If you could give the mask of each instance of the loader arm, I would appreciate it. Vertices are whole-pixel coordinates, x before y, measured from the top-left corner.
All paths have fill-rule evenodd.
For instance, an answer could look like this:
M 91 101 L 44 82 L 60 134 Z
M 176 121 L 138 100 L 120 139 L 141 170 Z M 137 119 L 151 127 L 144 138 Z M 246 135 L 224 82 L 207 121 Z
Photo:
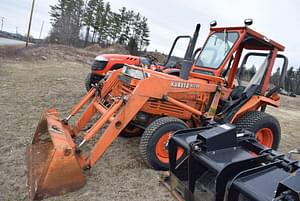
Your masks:
M 71 111 L 67 118 L 60 120 L 58 112 L 53 109 L 47 110 L 43 115 L 34 135 L 31 146 L 29 146 L 27 154 L 28 168 L 28 183 L 31 199 L 42 199 L 46 197 L 60 195 L 66 192 L 73 191 L 81 187 L 85 184 L 85 178 L 83 172 L 84 169 L 94 166 L 97 160 L 103 155 L 110 145 L 120 133 L 141 109 L 150 97 L 161 99 L 165 92 L 166 87 L 168 83 L 158 90 L 149 90 L 149 86 L 154 82 L 158 83 L 156 76 L 139 82 L 131 94 L 122 94 L 116 97 L 109 97 L 113 101 L 108 106 L 103 103 L 103 97 L 120 84 L 118 77 L 119 72 L 113 72 L 109 79 L 110 85 L 105 87 L 101 95 L 97 87 L 91 89 Z M 91 150 L 84 153 L 81 148 L 88 142 L 94 138 L 99 131 L 106 123 L 108 126 L 97 141 L 95 145 Z M 73 127 L 69 124 L 69 120 L 81 111 L 86 106 L 87 106 Z M 102 115 L 87 131 L 83 132 L 87 125 L 96 114 Z M 80 138 L 80 142 L 74 140 Z
M 133 118 L 148 99 L 148 97 L 135 95 L 132 95 L 127 102 L 125 102 L 123 107 L 120 110 L 116 117 L 114 117 L 107 128 L 98 141 L 95 146 L 91 151 L 90 155 L 88 158 L 88 163 L 91 167 L 95 165 L 96 161 L 100 158 L 115 139 L 119 134 L 127 125 Z M 99 129 L 95 129 L 95 133 L 99 131 Z M 96 125 L 93 126 L 97 126 L 97 123 Z
M 137 94 L 115 98 L 115 102 L 107 109 L 102 105 L 100 96 L 95 96 L 95 90 L 91 90 L 72 110 L 68 118 L 60 120 L 57 111 L 53 109 L 49 109 L 43 114 L 33 138 L 32 142 L 27 151 L 28 175 L 28 184 L 31 200 L 39 200 L 51 196 L 55 196 L 63 194 L 67 192 L 74 191 L 82 187 L 85 183 L 85 178 L 83 172 L 84 169 L 94 166 L 97 160 L 102 156 L 109 146 L 119 134 L 122 130 L 136 114 L 148 99 L 148 97 Z M 84 144 L 92 139 L 106 123 L 110 122 L 107 128 L 91 151 L 85 156 L 80 149 Z M 83 134 L 83 139 L 80 144 L 76 144 L 73 137 L 79 136 L 82 130 L 96 113 L 101 113 L 102 115 L 92 127 Z M 77 113 L 82 107 L 89 103 L 89 104 L 73 128 L 68 124 L 68 120 Z

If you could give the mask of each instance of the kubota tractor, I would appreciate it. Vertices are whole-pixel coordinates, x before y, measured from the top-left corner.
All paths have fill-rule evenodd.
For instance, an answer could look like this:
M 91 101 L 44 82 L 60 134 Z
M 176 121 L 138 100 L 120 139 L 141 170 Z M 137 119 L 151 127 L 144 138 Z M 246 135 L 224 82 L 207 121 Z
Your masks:
M 102 81 L 95 85 L 71 111 L 66 118 L 60 120 L 58 112 L 54 109 L 49 109 L 43 114 L 28 150 L 28 185 L 31 199 L 40 199 L 44 197 L 57 195 L 78 189 L 85 184 L 84 170 L 91 168 L 119 135 L 133 136 L 141 135 L 139 148 L 141 156 L 150 167 L 159 170 L 167 170 L 169 166 L 168 145 L 169 138 L 175 131 L 187 128 L 199 127 L 207 124 L 212 121 L 220 123 L 225 122 L 232 122 L 240 129 L 247 129 L 254 132 L 258 141 L 268 147 L 277 148 L 280 140 L 280 126 L 277 120 L 265 112 L 267 106 L 279 107 L 279 97 L 277 93 L 284 77 L 277 79 L 280 84 L 269 84 L 275 60 L 279 57 L 283 62 L 282 75 L 286 74 L 287 58 L 277 53 L 284 50 L 284 46 L 247 27 L 251 23 L 247 21 L 245 26 L 216 28 L 212 25 L 209 35 L 197 58 L 193 63 L 194 50 L 200 28 L 198 24 L 186 53 L 179 77 L 131 65 L 126 65 L 121 69 L 113 71 L 108 79 Z M 260 66 L 251 71 L 247 67 L 247 63 L 252 57 L 263 60 Z M 176 158 L 180 159 L 186 155 L 183 149 L 178 149 Z M 81 114 L 74 125 L 70 122 L 76 114 Z M 87 144 L 97 141 L 90 150 Z M 92 126 L 88 126 L 93 118 L 94 120 Z M 244 55 L 248 50 L 252 51 Z M 82 108 L 83 112 L 79 113 Z

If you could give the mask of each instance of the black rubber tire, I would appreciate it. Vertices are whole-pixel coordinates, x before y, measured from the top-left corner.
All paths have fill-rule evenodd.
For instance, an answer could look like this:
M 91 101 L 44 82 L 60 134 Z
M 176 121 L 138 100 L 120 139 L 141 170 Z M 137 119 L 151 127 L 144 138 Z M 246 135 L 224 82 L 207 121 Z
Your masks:
M 91 83 L 92 85 L 91 80 L 91 73 L 88 73 L 87 77 L 85 79 L 85 87 L 88 92 L 91 88 Z
M 258 111 L 250 111 L 245 113 L 242 117 L 237 120 L 235 124 L 238 130 L 240 130 L 245 129 L 255 133 L 260 129 L 263 128 L 268 128 L 272 130 L 273 136 L 273 141 L 272 148 L 276 150 L 277 150 L 280 142 L 281 136 L 281 130 L 280 125 L 277 119 L 271 115 L 268 114 L 264 112 Z
M 88 92 L 92 87 L 91 85 L 93 84 L 100 83 L 98 82 L 104 78 L 105 77 L 97 75 L 93 75 L 92 73 L 88 73 L 88 74 L 85 80 L 85 87 Z
M 129 126 L 128 124 L 124 130 L 123 128 L 123 131 L 118 135 L 121 137 L 128 138 L 141 136 L 144 131 L 144 129 L 140 128 L 137 127 L 131 124 L 129 124 Z M 135 132 L 131 132 L 129 131 L 133 129 L 137 129 L 137 131 Z M 125 130 L 129 129 L 128 130 L 128 131 Z
M 162 135 L 169 131 L 175 131 L 184 129 L 188 128 L 187 124 L 183 121 L 179 119 L 172 117 L 162 117 L 153 121 L 145 130 L 140 140 L 139 148 L 141 156 L 147 165 L 152 168 L 156 170 L 168 170 L 169 168 L 169 164 L 167 163 L 162 163 L 157 157 L 155 152 L 155 148 L 158 141 Z

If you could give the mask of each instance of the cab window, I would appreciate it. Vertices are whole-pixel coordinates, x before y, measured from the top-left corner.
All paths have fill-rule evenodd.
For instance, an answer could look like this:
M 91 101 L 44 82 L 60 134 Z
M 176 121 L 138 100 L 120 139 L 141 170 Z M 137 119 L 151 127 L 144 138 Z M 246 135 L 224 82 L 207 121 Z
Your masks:
M 234 44 L 237 40 L 239 35 L 237 32 L 218 32 L 211 35 L 200 53 L 195 65 L 201 67 L 205 67 L 217 69 L 222 63 L 232 48 Z

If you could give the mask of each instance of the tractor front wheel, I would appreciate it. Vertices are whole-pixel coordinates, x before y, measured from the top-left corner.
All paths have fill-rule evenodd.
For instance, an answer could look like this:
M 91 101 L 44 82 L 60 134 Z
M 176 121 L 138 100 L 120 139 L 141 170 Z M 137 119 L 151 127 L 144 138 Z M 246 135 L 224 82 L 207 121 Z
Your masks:
M 278 147 L 280 142 L 281 134 L 281 130 L 280 125 L 277 119 L 274 117 L 266 113 L 259 111 L 249 111 L 251 112 L 246 112 L 242 117 L 237 120 L 235 124 L 238 130 L 244 129 L 255 133 L 256 137 L 257 140 L 262 144 L 268 147 L 276 150 Z
M 159 170 L 168 170 L 169 166 L 168 143 L 170 138 L 174 132 L 184 129 L 189 128 L 182 120 L 172 117 L 163 117 L 153 121 L 145 130 L 141 138 L 139 147 L 141 155 L 144 160 L 148 166 L 154 169 Z M 179 159 L 183 156 L 184 150 L 179 148 L 177 154 L 177 159 Z
M 88 74 L 85 80 L 85 87 L 88 92 L 90 90 L 92 86 L 90 85 L 92 84 L 91 81 L 91 73 L 88 73 Z
M 121 132 L 119 136 L 126 138 L 135 137 L 141 136 L 144 130 L 144 129 L 138 127 L 133 125 L 134 124 L 128 124 L 125 129 Z
M 96 84 L 97 83 L 102 79 L 103 79 L 103 76 L 95 75 L 91 74 L 93 73 L 88 73 L 88 74 L 85 80 L 85 87 L 88 92 L 92 87 L 92 84 Z

